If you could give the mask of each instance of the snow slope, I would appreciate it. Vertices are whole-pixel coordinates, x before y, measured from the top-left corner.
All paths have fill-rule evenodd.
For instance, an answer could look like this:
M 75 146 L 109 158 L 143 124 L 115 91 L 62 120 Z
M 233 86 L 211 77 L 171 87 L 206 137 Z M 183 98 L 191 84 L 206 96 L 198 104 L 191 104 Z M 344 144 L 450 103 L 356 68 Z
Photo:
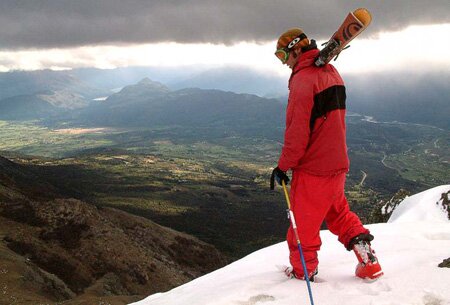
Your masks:
M 403 222 L 420 221 L 443 222 L 448 222 L 447 216 L 442 210 L 440 205 L 435 203 L 439 201 L 441 194 L 447 192 L 450 188 L 448 185 L 442 185 L 434 188 L 404 199 L 400 205 L 394 210 L 388 222 L 388 223 L 397 222 L 395 223 Z M 430 206 L 434 204 L 436 208 Z
M 450 268 L 437 268 L 437 265 L 450 256 L 450 224 L 441 207 L 436 204 L 442 193 L 450 190 L 450 185 L 444 185 L 407 198 L 397 207 L 388 224 L 375 224 L 367 226 L 376 237 L 372 244 L 377 253 L 380 262 L 386 274 L 376 282 L 369 283 L 356 278 L 353 274 L 357 259 L 352 252 L 347 252 L 334 235 L 327 231 L 320 231 L 323 244 L 319 256 L 320 263 L 317 281 L 312 286 L 315 305 L 395 305 L 407 304 L 416 305 L 450 305 Z M 293 279 L 287 279 L 276 265 L 288 265 L 288 251 L 286 243 L 282 242 L 255 252 L 242 259 L 227 266 L 165 293 L 155 294 L 133 305 L 173 305 L 177 304 L 196 305 L 248 305 L 309 304 L 306 282 Z

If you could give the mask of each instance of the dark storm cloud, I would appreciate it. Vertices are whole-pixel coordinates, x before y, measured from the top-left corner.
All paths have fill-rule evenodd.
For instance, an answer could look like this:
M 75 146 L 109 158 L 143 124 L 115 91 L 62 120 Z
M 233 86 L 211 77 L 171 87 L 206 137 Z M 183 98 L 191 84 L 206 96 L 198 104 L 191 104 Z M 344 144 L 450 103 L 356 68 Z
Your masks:
M 450 6 L 448 0 L 418 1 L 406 0 L 384 1 L 357 1 L 331 0 L 327 1 L 285 0 L 218 0 L 214 1 L 202 0 L 153 0 L 149 1 L 135 0 L 2 0 L 0 4 L 0 49 L 63 47 L 112 43 L 140 43 L 174 41 L 181 42 L 207 42 L 228 44 L 243 40 L 252 41 L 275 40 L 285 29 L 295 26 L 301 26 L 306 33 L 319 39 L 327 39 L 342 21 L 348 12 L 358 7 L 367 7 L 372 13 L 374 20 L 366 35 L 374 35 L 383 30 L 397 30 L 413 24 L 426 24 L 450 22 Z M 424 39 L 424 36 L 411 39 Z

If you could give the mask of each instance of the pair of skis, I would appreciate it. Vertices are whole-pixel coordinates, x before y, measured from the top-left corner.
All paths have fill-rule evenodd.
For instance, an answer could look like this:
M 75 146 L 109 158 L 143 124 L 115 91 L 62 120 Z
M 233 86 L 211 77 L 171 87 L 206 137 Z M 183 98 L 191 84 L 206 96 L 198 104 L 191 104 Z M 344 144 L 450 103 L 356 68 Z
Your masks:
M 371 22 L 372 18 L 370 13 L 367 9 L 363 8 L 359 8 L 354 11 L 349 13 L 343 23 L 331 38 L 325 45 L 325 46 L 320 52 L 318 56 L 315 61 L 315 65 L 319 67 L 324 65 L 331 61 L 334 57 L 336 60 L 340 52 L 346 48 L 349 42 L 359 35 L 362 31 L 366 29 Z

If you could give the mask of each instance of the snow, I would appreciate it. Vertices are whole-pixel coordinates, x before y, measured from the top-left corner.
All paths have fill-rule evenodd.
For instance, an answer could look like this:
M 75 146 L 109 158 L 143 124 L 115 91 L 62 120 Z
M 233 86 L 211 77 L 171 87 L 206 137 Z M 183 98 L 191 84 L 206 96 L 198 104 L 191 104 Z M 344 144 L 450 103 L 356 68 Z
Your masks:
M 391 213 L 394 208 L 394 206 L 392 202 L 390 201 L 385 204 L 385 205 L 381 207 L 381 212 L 383 215 Z
M 437 268 L 437 265 L 450 256 L 450 222 L 446 217 L 446 213 L 435 203 L 441 199 L 441 194 L 450 190 L 450 185 L 437 187 L 407 198 L 397 207 L 388 223 L 367 225 L 376 238 L 372 243 L 384 271 L 385 275 L 376 282 L 367 282 L 353 276 L 357 260 L 353 253 L 345 250 L 334 235 L 327 231 L 320 232 L 323 243 L 319 256 L 319 274 L 316 282 L 312 283 L 312 290 L 315 304 L 320 305 L 342 304 L 349 305 L 423 305 L 450 305 L 450 268 Z M 133 305 L 170 305 L 181 304 L 204 305 L 253 305 L 310 304 L 307 291 L 306 282 L 287 278 L 277 265 L 288 265 L 288 250 L 286 242 L 282 242 L 255 252 L 225 267 L 164 293 L 155 294 Z
M 446 215 L 442 210 L 442 206 L 435 203 L 441 199 L 441 194 L 446 192 L 450 189 L 450 185 L 442 185 L 434 188 L 404 199 L 392 214 L 388 222 L 398 222 L 431 221 L 435 221 L 448 222 L 448 219 Z
M 109 97 L 107 96 L 103 96 L 105 97 L 101 97 L 93 99 L 93 101 L 104 101 Z

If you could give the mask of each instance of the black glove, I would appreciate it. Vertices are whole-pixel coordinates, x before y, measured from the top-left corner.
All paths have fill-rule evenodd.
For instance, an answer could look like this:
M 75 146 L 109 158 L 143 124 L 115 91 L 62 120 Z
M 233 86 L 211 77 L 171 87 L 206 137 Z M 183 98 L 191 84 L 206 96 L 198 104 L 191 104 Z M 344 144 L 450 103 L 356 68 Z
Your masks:
M 270 189 L 273 190 L 275 185 L 274 186 L 275 178 L 279 185 L 282 185 L 282 181 L 284 181 L 286 186 L 288 184 L 290 180 L 288 176 L 285 174 L 287 173 L 278 168 L 280 167 L 276 167 L 273 171 L 271 176 L 270 183 Z

